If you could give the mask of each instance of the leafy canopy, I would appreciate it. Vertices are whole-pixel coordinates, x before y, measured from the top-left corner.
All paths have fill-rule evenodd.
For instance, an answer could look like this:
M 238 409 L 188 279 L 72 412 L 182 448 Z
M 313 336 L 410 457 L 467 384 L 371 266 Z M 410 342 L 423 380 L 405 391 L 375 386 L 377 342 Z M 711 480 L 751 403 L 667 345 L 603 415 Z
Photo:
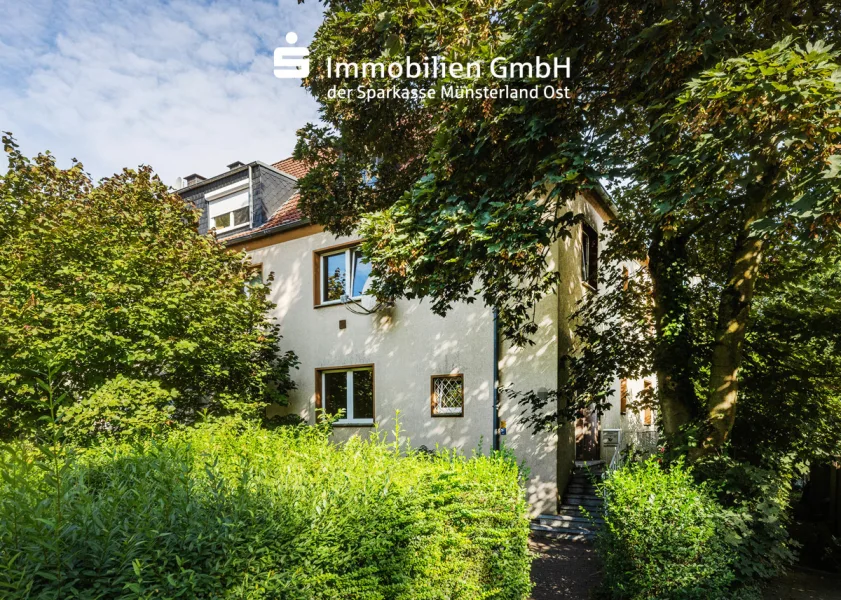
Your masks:
M 792 245 L 822 254 L 837 241 L 839 198 L 839 86 L 837 49 L 841 6 L 832 1 L 754 2 L 710 1 L 571 2 L 526 0 L 445 1 L 325 0 L 325 19 L 311 47 L 311 75 L 304 84 L 320 102 L 323 123 L 301 129 L 296 154 L 316 166 L 300 183 L 304 210 L 334 232 L 361 231 L 372 263 L 375 293 L 385 296 L 428 297 L 441 315 L 455 302 L 480 298 L 498 309 L 503 332 L 517 343 L 529 343 L 534 303 L 557 288 L 559 275 L 546 270 L 549 245 L 570 236 L 577 219 L 566 204 L 575 192 L 603 182 L 612 189 L 620 212 L 604 255 L 606 289 L 578 314 L 581 325 L 567 383 L 558 393 L 562 406 L 609 402 L 614 377 L 656 372 L 659 411 L 666 436 L 680 444 L 719 448 L 730 439 L 739 400 L 739 371 L 745 355 L 753 303 L 763 272 L 764 265 Z M 499 81 L 486 77 L 491 57 L 531 63 L 534 57 L 572 59 L 572 78 L 551 83 L 572 89 L 575 98 L 366 100 L 329 93 L 330 89 L 402 87 L 529 87 L 539 82 L 522 77 Z M 325 60 L 388 63 L 409 57 L 418 62 L 438 55 L 449 61 L 485 63 L 479 79 L 379 78 L 375 72 L 356 79 L 325 78 Z M 544 413 L 543 424 L 556 425 L 562 414 Z M 603 328 L 621 315 L 628 328 Z M 631 266 L 625 282 L 620 265 Z
M 202 410 L 215 414 L 259 415 L 268 402 L 283 402 L 290 387 L 289 368 L 297 363 L 293 354 L 280 352 L 277 325 L 267 320 L 266 286 L 248 283 L 252 269 L 244 255 L 231 253 L 213 238 L 197 234 L 197 213 L 162 184 L 148 167 L 123 172 L 94 184 L 78 162 L 60 170 L 49 153 L 31 160 L 22 155 L 10 135 L 3 138 L 10 168 L 0 181 L 0 438 L 32 432 L 47 409 L 37 379 L 49 373 L 57 393 L 65 393 L 66 417 L 89 434 L 99 430 L 143 429 L 145 414 L 152 429 L 167 421 L 192 422 Z

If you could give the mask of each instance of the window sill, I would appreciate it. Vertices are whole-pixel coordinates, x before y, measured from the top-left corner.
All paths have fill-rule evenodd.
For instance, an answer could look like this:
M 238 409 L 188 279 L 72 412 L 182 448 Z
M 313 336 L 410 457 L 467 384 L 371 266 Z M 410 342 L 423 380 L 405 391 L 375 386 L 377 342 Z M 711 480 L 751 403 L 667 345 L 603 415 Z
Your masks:
M 592 292 L 598 292 L 598 288 L 597 288 L 593 286 L 589 283 L 585 281 L 582 281 L 581 284 L 584 288 Z
M 244 229 L 252 227 L 250 223 L 246 223 L 241 225 L 236 226 L 222 229 L 218 229 L 212 228 L 208 231 L 215 231 L 216 235 L 225 234 Z
M 330 301 L 325 301 L 320 303 L 313 306 L 315 309 L 334 306 L 341 306 L 345 303 L 340 300 L 332 300 Z M 361 301 L 362 297 L 349 298 L 349 302 L 350 301 L 356 302 Z
M 341 420 L 337 421 L 332 425 L 335 427 L 371 427 L 375 425 L 374 420 L 372 419 L 360 419 L 358 420 Z
M 436 418 L 457 417 L 463 417 L 465 413 L 461 412 L 457 412 L 459 413 L 433 413 L 432 412 L 431 417 Z

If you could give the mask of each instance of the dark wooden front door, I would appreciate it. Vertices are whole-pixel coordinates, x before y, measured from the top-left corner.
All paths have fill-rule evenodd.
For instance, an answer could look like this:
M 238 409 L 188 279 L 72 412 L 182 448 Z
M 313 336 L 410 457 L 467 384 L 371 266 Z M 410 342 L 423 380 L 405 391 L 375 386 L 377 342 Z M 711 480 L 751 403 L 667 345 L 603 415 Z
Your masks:
M 576 446 L 576 460 L 585 461 L 600 460 L 599 435 L 599 422 L 597 412 L 592 408 L 588 408 L 581 411 L 576 422 L 575 432 Z

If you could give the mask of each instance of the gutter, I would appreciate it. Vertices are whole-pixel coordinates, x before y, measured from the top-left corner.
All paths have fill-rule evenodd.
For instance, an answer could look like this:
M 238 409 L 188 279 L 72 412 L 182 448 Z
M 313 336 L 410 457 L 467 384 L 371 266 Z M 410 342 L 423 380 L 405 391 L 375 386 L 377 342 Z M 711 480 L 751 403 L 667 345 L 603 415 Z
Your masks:
M 619 212 L 618 207 L 614 203 L 610 195 L 601 183 L 597 183 L 595 189 L 596 194 L 597 194 L 608 210 L 613 218 L 616 218 Z
M 500 428 L 499 413 L 499 341 L 498 314 L 498 309 L 494 307 L 493 312 L 493 389 L 492 393 L 493 411 L 493 424 L 492 447 L 494 451 L 500 451 L 500 437 L 499 432 Z
M 278 233 L 302 227 L 310 224 L 310 219 L 303 219 L 301 220 L 292 222 L 262 230 L 258 230 L 243 236 L 219 239 L 220 242 L 226 245 L 237 245 L 245 242 L 263 238 Z

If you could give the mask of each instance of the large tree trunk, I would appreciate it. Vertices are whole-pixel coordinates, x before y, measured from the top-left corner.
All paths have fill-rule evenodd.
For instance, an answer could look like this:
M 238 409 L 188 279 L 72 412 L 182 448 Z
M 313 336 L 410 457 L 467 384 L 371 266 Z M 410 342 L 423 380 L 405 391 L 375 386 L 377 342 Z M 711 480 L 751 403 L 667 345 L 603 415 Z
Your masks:
M 654 369 L 657 375 L 660 412 L 666 437 L 670 440 L 675 440 L 684 425 L 692 419 L 697 402 L 691 371 L 692 333 L 689 309 L 686 238 L 665 234 L 665 223 L 659 223 L 655 230 L 649 253 L 649 268 L 652 279 L 656 336 L 659 342 L 654 358 Z
M 702 452 L 707 452 L 720 446 L 727 441 L 735 420 L 738 395 L 738 372 L 742 362 L 745 334 L 762 254 L 764 239 L 752 231 L 753 223 L 767 215 L 772 184 L 777 172 L 776 167 L 769 167 L 760 181 L 747 190 L 741 229 L 737 237 L 731 256 L 728 280 L 721 294 L 713 346 L 707 402 L 707 413 L 709 428 Z

